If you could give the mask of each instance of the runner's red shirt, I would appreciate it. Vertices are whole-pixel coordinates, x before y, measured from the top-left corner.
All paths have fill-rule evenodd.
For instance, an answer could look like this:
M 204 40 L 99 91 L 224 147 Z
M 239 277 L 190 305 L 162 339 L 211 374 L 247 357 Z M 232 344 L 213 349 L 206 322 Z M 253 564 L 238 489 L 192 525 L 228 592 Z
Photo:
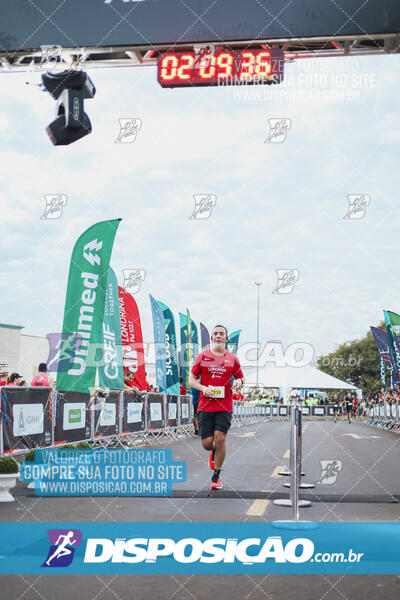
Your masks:
M 244 377 L 241 368 L 238 358 L 234 355 L 227 351 L 222 355 L 216 355 L 209 349 L 200 353 L 197 357 L 191 371 L 194 376 L 200 376 L 200 383 L 205 386 L 211 386 L 219 388 L 224 387 L 224 398 L 219 397 L 213 398 L 205 397 L 201 391 L 198 406 L 198 411 L 214 412 L 219 411 L 227 411 L 232 412 L 233 408 L 231 379 L 233 375 L 235 379 Z

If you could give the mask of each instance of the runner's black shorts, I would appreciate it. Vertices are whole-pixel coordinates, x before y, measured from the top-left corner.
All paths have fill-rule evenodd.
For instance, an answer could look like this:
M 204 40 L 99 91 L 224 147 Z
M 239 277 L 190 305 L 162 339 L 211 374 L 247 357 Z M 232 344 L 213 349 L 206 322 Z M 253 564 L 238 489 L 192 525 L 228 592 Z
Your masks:
M 201 439 L 205 439 L 214 435 L 214 431 L 220 431 L 226 434 L 231 427 L 232 413 L 228 411 L 217 411 L 213 412 L 203 411 L 198 411 L 197 414 L 198 421 L 201 434 Z

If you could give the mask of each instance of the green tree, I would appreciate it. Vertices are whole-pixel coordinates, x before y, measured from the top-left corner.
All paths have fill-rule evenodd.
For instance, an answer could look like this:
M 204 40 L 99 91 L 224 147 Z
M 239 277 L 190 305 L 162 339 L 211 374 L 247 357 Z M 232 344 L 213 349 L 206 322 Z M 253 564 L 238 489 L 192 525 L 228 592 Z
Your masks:
M 366 335 L 360 339 L 346 342 L 340 345 L 334 352 L 321 356 L 317 361 L 317 368 L 326 373 L 355 386 L 362 389 L 364 394 L 376 391 L 382 388 L 379 353 L 370 330 Z M 384 322 L 378 326 L 384 328 Z

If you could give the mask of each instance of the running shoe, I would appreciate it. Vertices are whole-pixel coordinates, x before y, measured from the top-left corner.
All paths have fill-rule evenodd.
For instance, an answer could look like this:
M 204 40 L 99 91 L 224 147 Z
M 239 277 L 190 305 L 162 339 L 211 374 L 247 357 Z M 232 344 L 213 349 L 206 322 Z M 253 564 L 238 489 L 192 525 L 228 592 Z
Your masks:
M 210 453 L 209 458 L 209 465 L 210 469 L 214 471 L 215 467 L 213 454 L 214 452 L 214 450 L 213 449 Z
M 212 480 L 211 479 L 210 490 L 218 490 L 223 488 L 223 486 L 219 478 L 218 478 L 216 482 Z

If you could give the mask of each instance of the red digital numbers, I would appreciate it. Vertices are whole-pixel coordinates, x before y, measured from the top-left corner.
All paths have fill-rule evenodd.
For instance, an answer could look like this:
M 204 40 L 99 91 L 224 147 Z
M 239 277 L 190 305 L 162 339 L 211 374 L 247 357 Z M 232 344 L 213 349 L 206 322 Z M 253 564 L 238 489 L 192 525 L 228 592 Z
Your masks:
M 283 78 L 283 63 L 284 59 L 282 51 L 278 49 L 263 49 L 249 50 L 233 51 L 224 50 L 213 54 L 206 53 L 198 57 L 192 52 L 183 52 L 169 53 L 160 57 L 158 64 L 158 81 L 164 87 L 180 87 L 202 85 L 231 85 L 253 83 L 280 83 Z

